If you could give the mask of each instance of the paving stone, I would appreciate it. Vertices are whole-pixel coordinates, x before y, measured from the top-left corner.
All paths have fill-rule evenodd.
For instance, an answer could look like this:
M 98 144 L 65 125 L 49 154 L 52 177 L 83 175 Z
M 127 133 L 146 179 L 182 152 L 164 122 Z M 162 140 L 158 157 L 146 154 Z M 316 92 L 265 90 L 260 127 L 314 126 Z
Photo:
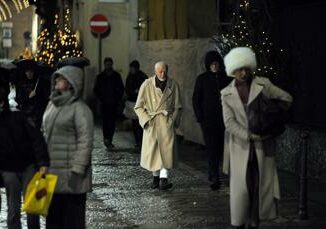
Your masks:
M 118 131 L 114 138 L 115 149 L 110 151 L 106 150 L 102 142 L 101 130 L 96 127 L 93 156 L 93 192 L 88 194 L 87 209 L 87 228 L 94 229 L 119 228 L 139 228 L 150 229 L 163 228 L 230 228 L 229 201 L 228 177 L 223 176 L 223 183 L 220 191 L 210 191 L 206 175 L 207 164 L 204 151 L 197 150 L 195 145 L 181 142 L 180 153 L 180 166 L 171 172 L 171 180 L 175 186 L 170 190 L 165 192 L 149 189 L 153 176 L 139 166 L 140 155 L 133 150 L 134 139 L 129 131 Z M 326 228 L 326 206 L 313 202 L 308 202 L 310 221 L 298 221 L 297 212 L 298 201 L 296 193 L 288 191 L 284 188 L 280 205 L 280 217 L 274 220 L 261 222 L 261 228 L 307 228 L 311 229 Z M 3 205 L 0 217 L 0 228 L 5 228 L 6 211 L 4 193 L 2 189 Z M 294 183 L 287 176 L 281 186 Z M 23 224 L 26 229 L 25 216 L 23 216 Z M 44 219 L 41 225 L 44 229 Z

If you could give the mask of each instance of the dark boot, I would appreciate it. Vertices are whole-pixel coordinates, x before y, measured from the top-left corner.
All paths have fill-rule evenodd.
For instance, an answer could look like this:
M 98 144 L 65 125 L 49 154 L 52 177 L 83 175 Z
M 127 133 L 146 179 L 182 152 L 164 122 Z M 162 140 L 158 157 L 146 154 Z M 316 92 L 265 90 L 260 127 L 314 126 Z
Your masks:
M 168 182 L 168 179 L 166 178 L 161 178 L 160 180 L 159 189 L 163 191 L 163 190 L 167 190 L 171 188 L 172 188 L 173 184 Z
M 258 229 L 259 228 L 258 224 L 256 225 L 257 224 L 253 224 L 257 226 L 249 225 L 249 229 Z
M 151 189 L 155 189 L 159 188 L 160 180 L 159 176 L 154 176 L 153 178 L 153 182 L 151 186 Z
M 111 143 L 108 139 L 104 139 L 104 145 L 108 148 L 106 149 L 110 149 L 109 150 L 114 148 L 115 147 L 112 143 L 112 141 Z
M 240 225 L 242 226 L 236 226 L 233 228 L 240 229 L 245 229 L 245 225 Z

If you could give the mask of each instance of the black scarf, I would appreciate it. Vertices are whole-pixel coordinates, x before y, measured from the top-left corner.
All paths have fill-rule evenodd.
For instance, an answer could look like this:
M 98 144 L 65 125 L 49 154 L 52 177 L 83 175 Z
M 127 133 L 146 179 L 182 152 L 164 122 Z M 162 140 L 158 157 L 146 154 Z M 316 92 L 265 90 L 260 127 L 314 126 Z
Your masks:
M 167 84 L 167 79 L 163 81 L 159 80 L 157 76 L 155 76 L 155 85 L 156 87 L 161 89 L 162 93 L 164 91 Z

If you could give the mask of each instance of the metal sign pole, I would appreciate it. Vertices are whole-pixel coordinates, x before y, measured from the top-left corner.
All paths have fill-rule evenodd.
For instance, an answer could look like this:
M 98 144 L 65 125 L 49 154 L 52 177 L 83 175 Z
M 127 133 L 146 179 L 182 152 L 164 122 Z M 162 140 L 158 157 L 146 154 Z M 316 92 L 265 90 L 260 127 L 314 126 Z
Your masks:
M 309 133 L 307 130 L 303 130 L 302 134 L 301 132 L 301 137 L 303 141 L 302 144 L 303 144 L 303 148 L 301 152 L 301 162 L 300 181 L 300 186 L 299 205 L 299 219 L 303 220 L 307 220 L 308 218 L 308 211 L 307 202 L 308 198 L 307 185 L 308 185 L 307 178 L 307 164 L 308 144 Z
M 100 74 L 102 67 L 102 40 L 100 32 L 98 35 L 98 39 L 99 53 L 98 51 L 99 55 L 98 62 L 99 60 L 98 67 L 98 71 Z
M 94 37 L 98 39 L 98 72 L 100 73 L 102 69 L 102 39 L 109 35 L 110 31 L 110 26 L 107 18 L 103 15 L 99 14 L 95 14 L 90 20 L 90 27 L 91 31 L 94 36 Z

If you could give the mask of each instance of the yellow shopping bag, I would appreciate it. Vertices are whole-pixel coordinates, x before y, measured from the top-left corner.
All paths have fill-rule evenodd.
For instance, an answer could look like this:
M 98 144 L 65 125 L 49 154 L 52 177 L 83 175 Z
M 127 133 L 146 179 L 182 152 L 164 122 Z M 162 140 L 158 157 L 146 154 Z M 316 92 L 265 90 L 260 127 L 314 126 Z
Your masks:
M 51 202 L 56 185 L 57 181 L 57 176 L 52 174 L 48 174 L 44 177 L 41 177 L 41 173 L 37 172 L 29 183 L 27 187 L 23 204 L 22 210 L 29 214 L 33 214 L 47 216 L 49 207 Z

